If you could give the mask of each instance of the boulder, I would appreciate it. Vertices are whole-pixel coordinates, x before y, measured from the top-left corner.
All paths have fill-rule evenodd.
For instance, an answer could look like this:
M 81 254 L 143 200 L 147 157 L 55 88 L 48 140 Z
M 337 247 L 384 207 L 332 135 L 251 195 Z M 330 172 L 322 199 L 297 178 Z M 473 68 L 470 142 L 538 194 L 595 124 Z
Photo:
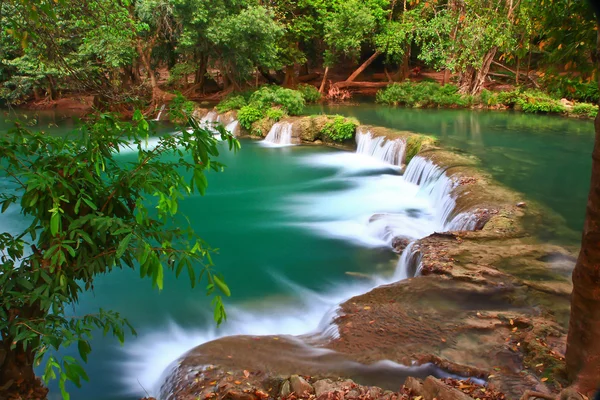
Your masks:
M 405 388 L 410 390 L 412 395 L 418 396 L 422 395 L 423 389 L 423 385 L 421 381 L 413 377 L 407 377 L 404 383 Z
M 441 399 L 448 400 L 472 400 L 471 397 L 458 390 L 447 385 L 440 380 L 433 377 L 434 376 L 428 376 L 424 382 L 423 387 L 422 395 L 425 400 Z
M 280 396 L 283 397 L 288 397 L 292 392 L 289 380 L 285 380 L 282 385 L 280 391 Z
M 307 396 L 315 393 L 315 389 L 303 378 L 297 375 L 292 375 L 289 380 L 291 389 L 297 396 Z

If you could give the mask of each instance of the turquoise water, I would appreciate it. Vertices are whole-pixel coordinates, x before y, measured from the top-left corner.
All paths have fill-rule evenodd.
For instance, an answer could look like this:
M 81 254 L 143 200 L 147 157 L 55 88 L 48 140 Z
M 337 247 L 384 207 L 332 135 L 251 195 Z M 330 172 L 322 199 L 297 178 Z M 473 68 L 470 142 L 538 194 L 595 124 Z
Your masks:
M 204 197 L 194 196 L 184 201 L 180 209 L 189 216 L 195 230 L 220 252 L 214 258 L 218 270 L 223 273 L 232 291 L 227 303 L 229 319 L 222 327 L 216 328 L 210 317 L 209 302 L 201 286 L 192 290 L 184 279 L 176 280 L 168 273 L 162 293 L 152 289 L 150 281 L 141 281 L 137 272 L 126 270 L 97 278 L 94 291 L 83 297 L 74 314 L 93 312 L 100 307 L 116 310 L 129 319 L 139 332 L 138 338 L 129 337 L 122 348 L 111 338 L 94 337 L 93 351 L 86 369 L 92 380 L 80 389 L 72 388 L 72 399 L 134 399 L 155 388 L 165 367 L 183 352 L 208 340 L 228 334 L 300 334 L 323 328 L 328 323 L 327 314 L 338 303 L 389 279 L 398 259 L 369 226 L 368 220 L 373 214 L 389 212 L 410 214 L 407 235 L 418 238 L 437 228 L 431 216 L 434 205 L 421 195 L 417 187 L 402 181 L 393 169 L 351 154 L 320 147 L 296 147 L 268 148 L 255 141 L 244 140 L 239 154 L 223 153 L 221 159 L 228 167 L 224 173 L 210 173 L 208 194 Z M 343 107 L 326 110 L 357 116 L 362 122 L 434 134 L 445 144 L 462 148 L 479 156 L 497 179 L 548 205 L 564 216 L 574 230 L 581 224 L 589 176 L 589 155 L 593 138 L 589 122 L 501 113 L 401 110 L 366 105 L 361 107 Z M 60 134 L 69 129 L 72 122 L 50 113 L 39 117 L 36 127 Z M 369 281 L 351 276 L 345 272 L 376 274 L 379 278 Z M 15 220 L 0 219 L 0 226 L 14 225 Z M 7 128 L 0 120 L 0 131 Z M 58 396 L 53 385 L 52 397 Z M 62 354 L 74 353 L 67 349 Z
M 307 109 L 305 113 L 318 113 L 339 114 L 355 117 L 362 123 L 412 131 L 436 136 L 443 146 L 454 147 L 475 155 L 481 159 L 483 168 L 488 171 L 500 182 L 549 207 L 563 217 L 568 227 L 575 231 L 576 241 L 582 229 L 591 173 L 591 155 L 594 139 L 593 121 L 551 116 L 506 112 L 459 110 L 403 109 L 371 104 L 363 104 L 359 106 L 315 106 Z

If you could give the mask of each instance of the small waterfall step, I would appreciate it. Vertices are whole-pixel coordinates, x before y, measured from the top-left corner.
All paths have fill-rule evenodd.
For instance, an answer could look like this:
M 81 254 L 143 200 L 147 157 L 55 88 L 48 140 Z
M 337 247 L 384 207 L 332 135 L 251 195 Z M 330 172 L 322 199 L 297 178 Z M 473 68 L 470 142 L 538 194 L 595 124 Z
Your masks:
M 401 139 L 390 140 L 383 136 L 374 137 L 372 133 L 368 130 L 365 132 L 357 132 L 356 136 L 357 148 L 356 153 L 370 156 L 384 162 L 392 165 L 401 166 L 405 160 L 406 142 Z
M 276 122 L 270 130 L 263 143 L 267 144 L 271 146 L 289 146 L 293 145 L 292 140 L 292 123 L 286 122 Z

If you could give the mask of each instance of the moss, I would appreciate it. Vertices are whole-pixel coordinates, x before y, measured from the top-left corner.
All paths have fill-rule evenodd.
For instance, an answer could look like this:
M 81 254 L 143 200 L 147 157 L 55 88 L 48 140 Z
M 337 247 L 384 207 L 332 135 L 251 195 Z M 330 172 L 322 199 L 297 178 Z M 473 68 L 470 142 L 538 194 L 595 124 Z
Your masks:
M 263 117 L 263 118 L 251 124 L 250 135 L 256 136 L 265 137 L 275 123 L 275 121 L 267 117 Z

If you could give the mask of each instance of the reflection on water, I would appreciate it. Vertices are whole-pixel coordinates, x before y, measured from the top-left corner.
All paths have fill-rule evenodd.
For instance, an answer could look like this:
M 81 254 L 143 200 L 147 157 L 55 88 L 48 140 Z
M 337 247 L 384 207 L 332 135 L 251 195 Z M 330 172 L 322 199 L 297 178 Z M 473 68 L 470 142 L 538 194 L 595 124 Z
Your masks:
M 593 121 L 551 116 L 526 114 L 515 112 L 458 110 L 426 110 L 395 108 L 371 104 L 364 104 L 360 106 L 315 106 L 307 109 L 305 113 L 336 113 L 358 118 L 361 123 L 384 126 L 401 130 L 407 130 L 436 136 L 444 146 L 459 148 L 482 159 L 482 167 L 493 175 L 500 182 L 551 208 L 565 219 L 567 225 L 572 231 L 567 238 L 562 232 L 549 234 L 543 239 L 578 241 L 583 224 L 591 171 L 591 154 L 594 138 Z

